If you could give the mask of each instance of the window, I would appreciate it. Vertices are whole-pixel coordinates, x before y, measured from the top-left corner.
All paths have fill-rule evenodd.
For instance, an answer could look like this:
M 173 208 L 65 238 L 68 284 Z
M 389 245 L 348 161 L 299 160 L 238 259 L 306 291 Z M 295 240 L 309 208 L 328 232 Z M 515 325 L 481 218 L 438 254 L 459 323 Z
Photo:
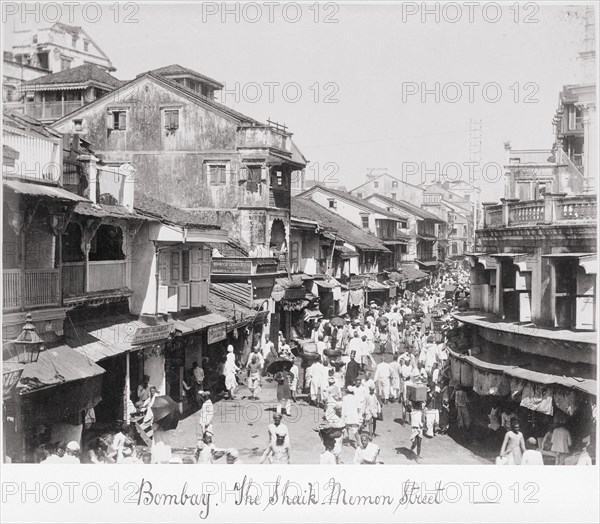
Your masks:
M 33 44 L 37 44 L 38 42 L 38 36 L 37 34 L 32 36 L 32 42 Z
M 262 171 L 262 167 L 259 165 L 252 166 L 247 166 L 247 182 L 246 187 L 248 192 L 258 192 L 261 183 Z
M 337 201 L 334 199 L 330 199 L 328 200 L 329 204 L 329 208 L 332 209 L 337 209 Z
M 77 132 L 81 132 L 83 129 L 82 119 L 74 119 L 74 130 Z
M 72 47 L 75 48 L 76 48 L 77 42 L 77 36 L 72 36 Z
M 407 221 L 401 221 L 400 224 L 402 229 L 406 229 L 408 228 Z
M 70 69 L 71 64 L 71 60 L 69 58 L 61 57 L 60 59 L 60 63 L 61 71 L 64 71 Z
M 126 110 L 115 110 L 109 112 L 109 128 L 115 130 L 126 130 Z
M 164 115 L 165 129 L 172 131 L 178 129 L 179 125 L 179 112 L 178 108 L 173 110 L 164 110 Z
M 467 225 L 463 225 L 463 236 L 466 237 L 468 236 L 468 229 Z
M 369 226 L 369 217 L 367 216 L 363 216 L 361 217 L 362 221 L 362 227 L 364 228 L 368 228 Z
M 88 52 L 89 50 L 89 43 L 88 41 L 84 41 L 84 52 Z
M 182 250 L 181 253 L 181 280 L 185 283 L 190 282 L 190 250 Z
M 379 183 L 380 182 L 376 181 L 374 183 L 374 188 L 378 188 L 379 187 Z
M 297 242 L 291 242 L 290 256 L 290 260 L 293 264 L 294 263 L 298 262 L 299 252 L 299 243 Z
M 392 181 L 392 188 L 398 188 L 398 182 L 396 181 Z
M 397 199 L 397 195 L 396 193 L 392 193 L 391 196 L 392 199 L 395 200 Z
M 225 185 L 227 181 L 226 177 L 227 167 L 225 164 L 208 164 L 207 167 L 208 178 L 211 185 Z
M 454 255 L 458 254 L 458 247 L 457 243 L 452 243 L 452 254 Z

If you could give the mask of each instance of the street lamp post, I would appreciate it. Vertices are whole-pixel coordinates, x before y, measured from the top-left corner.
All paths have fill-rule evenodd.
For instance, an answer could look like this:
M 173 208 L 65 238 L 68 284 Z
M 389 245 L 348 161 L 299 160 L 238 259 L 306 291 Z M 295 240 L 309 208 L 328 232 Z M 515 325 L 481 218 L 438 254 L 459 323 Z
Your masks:
M 22 364 L 28 364 L 37 362 L 40 352 L 43 348 L 44 342 L 37 333 L 32 320 L 32 316 L 29 312 L 26 316 L 26 321 L 21 333 L 17 338 L 9 343 L 14 349 L 16 353 L 16 361 Z M 9 348 L 9 354 L 12 353 Z

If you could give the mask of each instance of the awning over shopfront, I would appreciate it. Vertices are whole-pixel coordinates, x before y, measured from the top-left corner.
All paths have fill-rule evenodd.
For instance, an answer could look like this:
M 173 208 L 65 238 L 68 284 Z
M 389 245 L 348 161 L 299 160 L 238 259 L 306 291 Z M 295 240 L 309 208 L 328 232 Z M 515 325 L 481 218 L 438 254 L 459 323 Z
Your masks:
M 168 323 L 151 326 L 140 321 L 122 316 L 113 316 L 79 322 L 74 325 L 64 324 L 67 337 L 67 344 L 74 350 L 96 362 L 125 353 L 165 342 L 172 330 L 173 323 Z
M 385 284 L 372 280 L 371 280 L 367 282 L 367 288 L 371 291 L 389 291 L 389 286 Z
M 309 310 L 305 310 L 305 311 L 303 319 L 306 323 L 306 321 L 315 320 L 319 319 L 323 317 L 322 313 L 317 309 L 311 309 Z
M 352 249 L 342 245 L 336 245 L 333 250 L 339 253 L 341 258 L 344 259 L 348 259 L 356 257 L 360 256 L 359 255 L 356 251 Z
M 252 310 L 254 306 L 252 284 L 246 283 L 210 283 L 210 292 L 226 300 L 228 300 Z
M 543 258 L 556 259 L 566 259 L 570 258 L 579 260 L 579 265 L 584 269 L 587 274 L 597 274 L 598 266 L 598 261 L 596 253 L 556 253 L 554 254 L 550 254 L 542 255 Z
M 437 267 L 439 264 L 440 263 L 436 260 L 432 260 L 426 261 L 416 260 L 417 263 L 422 266 L 429 268 Z
M 27 393 L 49 387 L 102 375 L 106 371 L 89 358 L 67 345 L 63 345 L 40 352 L 37 362 L 25 365 L 21 375 L 19 387 L 21 394 Z
M 571 415 L 577 410 L 577 400 L 575 392 L 596 396 L 596 380 L 576 377 L 570 377 L 531 370 L 518 365 L 491 362 L 490 355 L 481 355 L 473 356 L 466 354 L 460 354 L 449 348 L 449 352 L 451 359 L 451 377 L 457 384 L 468 387 L 472 386 L 474 391 L 480 395 L 510 396 L 514 401 L 520 401 L 520 406 L 549 415 L 553 415 L 553 401 L 556 406 L 567 414 Z M 524 355 L 523 360 L 524 365 L 531 365 L 532 355 Z
M 332 278 L 328 280 L 315 280 L 314 282 L 318 287 L 326 289 L 331 289 L 336 287 L 340 287 L 340 284 L 336 279 Z
M 227 330 L 232 330 L 238 327 L 252 323 L 256 315 L 257 311 L 255 310 L 226 299 L 219 295 L 213 293 L 211 284 L 211 292 L 209 295 L 209 309 L 216 314 L 221 315 L 227 319 Z
M 53 186 L 24 182 L 19 180 L 5 179 L 3 182 L 4 187 L 9 189 L 16 193 L 34 196 L 40 196 L 70 201 L 81 202 L 88 202 L 88 199 L 85 198 L 61 188 Z
M 218 314 L 212 313 L 207 313 L 200 315 L 178 320 L 175 321 L 175 330 L 181 331 L 184 334 L 202 331 L 212 326 L 214 326 L 227 323 L 227 318 Z

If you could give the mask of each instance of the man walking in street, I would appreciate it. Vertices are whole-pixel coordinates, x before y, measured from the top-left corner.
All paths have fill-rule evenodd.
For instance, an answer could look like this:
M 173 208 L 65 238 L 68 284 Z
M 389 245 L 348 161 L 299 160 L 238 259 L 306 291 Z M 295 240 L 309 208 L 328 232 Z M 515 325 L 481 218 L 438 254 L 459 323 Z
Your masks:
M 346 364 L 345 381 L 345 385 L 346 389 L 349 385 L 353 385 L 360 372 L 360 364 L 356 360 L 356 351 L 352 351 L 350 355 L 350 361 Z

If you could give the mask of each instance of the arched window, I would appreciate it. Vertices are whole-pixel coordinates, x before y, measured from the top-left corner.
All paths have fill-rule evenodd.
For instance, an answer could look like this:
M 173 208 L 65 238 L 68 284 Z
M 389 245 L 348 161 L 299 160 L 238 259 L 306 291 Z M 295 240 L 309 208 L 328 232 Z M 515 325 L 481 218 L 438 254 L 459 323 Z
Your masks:
M 62 237 L 62 262 L 81 262 L 85 259 L 84 254 L 81 248 L 82 236 L 81 227 L 76 223 L 69 223 Z
M 124 260 L 125 256 L 123 249 L 123 233 L 120 227 L 109 225 L 101 225 L 98 229 L 92 240 L 89 256 L 89 261 L 116 260 Z

